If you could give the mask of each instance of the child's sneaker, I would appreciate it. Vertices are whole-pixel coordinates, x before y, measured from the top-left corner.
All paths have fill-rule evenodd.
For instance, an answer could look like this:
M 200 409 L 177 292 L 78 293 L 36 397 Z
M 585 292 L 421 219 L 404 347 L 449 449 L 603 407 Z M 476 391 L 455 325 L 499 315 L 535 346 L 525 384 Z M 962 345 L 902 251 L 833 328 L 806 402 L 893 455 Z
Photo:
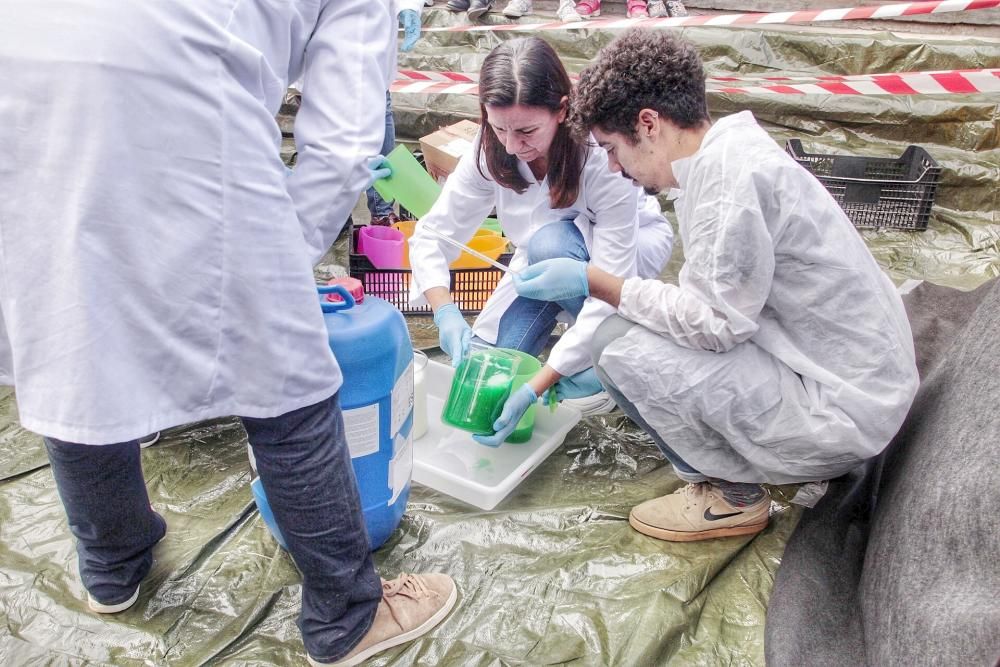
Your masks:
M 664 0 L 648 0 L 647 5 L 647 10 L 649 17 L 654 18 L 666 17 L 669 15 Z
M 666 0 L 666 7 L 668 12 L 671 17 L 687 17 L 688 13 L 684 4 L 679 0 Z
M 645 0 L 628 0 L 627 5 L 627 17 L 631 19 L 636 19 L 649 18 L 649 15 L 647 11 L 647 6 Z
M 601 4 L 600 0 L 582 0 L 577 3 L 575 8 L 577 12 L 583 19 L 601 17 Z
M 511 0 L 504 9 L 502 13 L 509 18 L 519 18 L 532 12 L 532 0 Z
M 561 0 L 557 12 L 557 17 L 560 21 L 568 23 L 580 21 L 584 19 L 577 11 L 575 4 L 573 0 Z

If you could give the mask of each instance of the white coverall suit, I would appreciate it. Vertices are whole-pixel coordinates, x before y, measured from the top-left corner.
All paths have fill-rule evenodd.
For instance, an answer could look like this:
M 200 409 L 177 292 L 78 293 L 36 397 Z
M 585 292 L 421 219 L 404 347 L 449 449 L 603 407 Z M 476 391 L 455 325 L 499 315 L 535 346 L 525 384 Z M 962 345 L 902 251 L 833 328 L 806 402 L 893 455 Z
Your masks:
M 748 111 L 716 121 L 696 154 L 671 164 L 682 194 L 675 203 L 686 260 L 676 285 L 630 277 L 622 286 L 619 316 L 638 324 L 596 352 L 602 370 L 665 444 L 702 475 L 734 482 L 785 483 L 832 478 L 882 451 L 901 425 L 919 385 L 911 333 L 901 299 L 839 206 L 819 182 L 785 153 L 757 124 Z

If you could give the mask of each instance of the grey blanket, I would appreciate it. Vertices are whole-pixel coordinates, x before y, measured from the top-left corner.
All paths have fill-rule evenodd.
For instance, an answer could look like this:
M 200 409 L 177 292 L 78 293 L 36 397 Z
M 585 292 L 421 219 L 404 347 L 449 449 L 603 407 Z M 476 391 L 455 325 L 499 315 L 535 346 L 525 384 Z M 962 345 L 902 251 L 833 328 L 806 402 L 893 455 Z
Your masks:
M 995 280 L 968 294 L 924 283 L 905 298 L 914 334 L 922 385 L 901 432 L 881 456 L 832 483 L 826 495 L 803 519 L 788 543 L 769 604 L 765 635 L 765 654 L 769 666 L 875 665 L 995 665 L 1000 657 L 1000 351 L 1000 284 Z

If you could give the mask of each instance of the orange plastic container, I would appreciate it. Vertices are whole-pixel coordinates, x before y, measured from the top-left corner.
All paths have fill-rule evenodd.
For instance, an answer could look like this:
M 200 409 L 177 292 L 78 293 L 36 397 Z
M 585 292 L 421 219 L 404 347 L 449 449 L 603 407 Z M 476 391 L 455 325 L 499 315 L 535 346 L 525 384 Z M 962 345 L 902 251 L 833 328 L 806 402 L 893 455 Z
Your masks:
M 473 238 L 466 245 L 494 259 L 498 258 L 506 249 L 506 240 L 498 232 L 480 227 L 475 233 Z M 404 234 L 405 240 L 401 268 L 410 269 L 409 252 L 409 238 L 413 235 L 417 221 L 399 221 L 391 226 Z M 490 265 L 464 252 L 454 262 L 449 265 L 450 268 L 484 268 Z
M 479 252 L 495 260 L 507 249 L 507 239 L 487 230 L 480 230 L 466 245 L 470 248 Z M 489 264 L 463 251 L 458 258 L 448 266 L 451 268 L 488 268 Z

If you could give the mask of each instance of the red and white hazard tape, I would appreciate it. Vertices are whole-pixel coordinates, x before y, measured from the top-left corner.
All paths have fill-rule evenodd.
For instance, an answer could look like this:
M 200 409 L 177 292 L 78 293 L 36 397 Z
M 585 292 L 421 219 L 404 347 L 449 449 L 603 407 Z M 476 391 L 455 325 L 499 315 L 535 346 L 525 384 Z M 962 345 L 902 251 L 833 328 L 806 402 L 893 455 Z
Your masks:
M 764 24 L 784 24 L 873 19 L 888 19 L 911 16 L 968 11 L 1000 7 L 1000 0 L 926 0 L 926 1 L 819 10 L 808 10 L 766 13 L 756 13 L 637 19 L 617 18 L 595 19 L 573 22 L 519 23 L 508 23 L 492 25 L 465 25 L 424 28 L 424 32 L 457 32 L 508 31 L 529 32 L 586 28 L 621 29 L 640 26 L 645 27 L 722 26 Z
M 711 77 L 706 80 L 708 93 L 775 94 L 798 94 L 905 95 L 960 94 L 1000 92 L 1000 69 L 979 69 L 863 75 L 830 75 L 787 77 Z M 397 79 L 389 89 L 394 93 L 451 94 L 478 95 L 478 74 L 400 70 Z
M 853 77 L 819 77 L 817 81 L 806 83 L 779 83 L 772 80 L 749 86 L 745 80 L 735 85 L 726 85 L 721 81 L 709 88 L 709 93 L 777 94 L 898 95 L 966 94 L 1000 92 L 1000 69 L 975 70 L 876 75 Z

